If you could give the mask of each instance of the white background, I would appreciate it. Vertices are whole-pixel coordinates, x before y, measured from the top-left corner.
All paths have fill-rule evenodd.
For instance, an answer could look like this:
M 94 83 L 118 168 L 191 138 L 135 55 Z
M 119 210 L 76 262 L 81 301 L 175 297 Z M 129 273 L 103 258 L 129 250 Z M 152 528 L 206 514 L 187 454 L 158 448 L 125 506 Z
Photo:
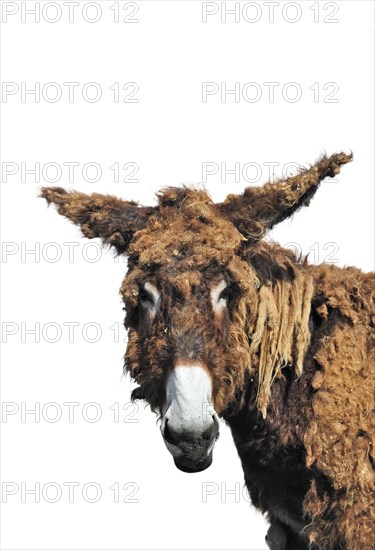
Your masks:
M 130 382 L 121 378 L 125 336 L 119 289 L 127 265 L 81 238 L 79 230 L 37 198 L 39 187 L 55 176 L 49 162 L 61 166 L 61 178 L 55 185 L 90 192 L 108 193 L 154 205 L 154 192 L 162 186 L 203 181 L 215 200 L 223 200 L 228 192 L 240 192 L 253 177 L 258 185 L 269 178 L 267 163 L 276 163 L 273 174 L 280 177 L 287 162 L 309 165 L 323 153 L 353 150 L 355 159 L 334 182 L 325 180 L 311 205 L 273 231 L 272 238 L 288 246 L 293 242 L 315 262 L 327 260 L 373 270 L 373 149 L 373 17 L 374 3 L 356 1 L 276 3 L 274 21 L 270 22 L 268 3 L 258 2 L 256 7 L 240 3 L 239 23 L 233 15 L 220 14 L 220 4 L 211 3 L 210 10 L 219 10 L 202 22 L 202 2 L 140 1 L 133 7 L 121 2 L 96 2 L 100 9 L 83 1 L 75 8 L 74 22 L 69 22 L 68 8 L 60 1 L 61 19 L 54 23 L 56 3 L 42 13 L 38 22 L 24 11 L 36 2 L 2 2 L 2 81 L 13 84 L 14 95 L 2 95 L 2 200 L 3 278 L 2 305 L 2 399 L 11 415 L 2 417 L 2 482 L 16 491 L 2 505 L 1 547 L 8 549 L 265 549 L 266 521 L 247 503 L 240 463 L 229 432 L 223 425 L 211 468 L 193 476 L 178 471 L 163 443 L 155 418 L 147 408 L 121 410 L 130 400 Z M 215 94 L 202 101 L 203 82 L 217 83 L 214 90 L 255 83 L 262 92 L 258 101 L 250 101 L 256 87 L 247 87 L 248 97 Z M 64 91 L 59 102 L 20 93 L 22 86 L 29 88 L 53 82 Z M 110 166 L 137 163 L 136 182 L 116 182 Z M 83 86 L 92 81 L 102 90 L 102 99 L 92 103 L 82 96 Z M 96 504 L 83 499 L 84 485 L 91 482 L 101 487 L 102 495 Z M 121 87 L 128 82 L 138 83 L 137 103 L 125 103 Z M 221 162 L 228 168 L 258 163 L 237 177 L 220 172 Z M 20 411 L 39 403 L 42 410 L 39 423 L 32 414 L 22 417 Z M 98 182 L 88 181 L 94 174 L 83 166 L 94 161 L 103 172 Z M 32 488 L 39 482 L 41 502 L 36 503 L 33 495 L 22 495 L 22 487 Z M 89 422 L 83 415 L 94 416 L 95 410 L 84 405 L 95 401 L 103 416 L 96 422 Z M 202 164 L 217 163 L 218 172 L 205 179 Z M 60 421 L 50 422 L 57 409 L 42 407 L 54 401 L 63 412 Z M 77 82 L 74 100 L 70 103 L 64 82 Z M 69 502 L 66 482 L 78 482 L 73 503 Z M 78 162 L 73 181 L 69 180 L 66 162 Z M 69 423 L 67 402 L 77 402 L 73 423 Z M 120 502 L 116 503 L 110 485 L 128 486 L 120 491 Z M 24 172 L 40 162 L 40 183 L 35 175 Z M 270 102 L 266 82 L 275 82 L 275 98 Z M 76 322 L 74 341 L 70 343 L 67 323 Z M 120 83 L 120 102 L 114 102 L 113 83 Z M 57 486 L 62 488 L 61 500 L 50 503 Z M 119 423 L 114 421 L 113 403 L 120 407 Z M 121 20 L 115 24 L 113 7 L 118 4 Z M 78 243 L 71 258 L 66 243 Z M 301 90 L 301 100 L 293 102 L 293 90 Z M 206 483 L 214 494 L 203 500 Z M 138 19 L 138 23 L 122 23 L 124 16 Z M 95 325 L 100 325 L 101 333 L 95 343 Z M 41 492 L 46 483 L 53 483 L 46 495 Z M 37 335 L 24 332 L 35 327 Z

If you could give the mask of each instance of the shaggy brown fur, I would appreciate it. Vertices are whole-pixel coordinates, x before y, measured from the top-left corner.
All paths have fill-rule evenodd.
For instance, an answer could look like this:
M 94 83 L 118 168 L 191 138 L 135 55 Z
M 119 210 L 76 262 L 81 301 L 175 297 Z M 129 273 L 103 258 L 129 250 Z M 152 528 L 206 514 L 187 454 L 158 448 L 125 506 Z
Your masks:
M 129 330 L 129 340 L 125 358 L 127 369 L 139 384 L 132 397 L 147 399 L 154 411 L 159 412 L 165 397 L 165 380 L 177 361 L 199 362 L 209 371 L 213 384 L 213 401 L 216 411 L 229 423 L 242 463 L 253 504 L 267 514 L 271 524 L 267 539 L 271 550 L 286 550 L 314 548 L 321 550 L 370 550 L 374 548 L 374 386 L 374 328 L 375 324 L 374 277 L 351 267 L 342 269 L 329 265 L 313 266 L 277 245 L 260 241 L 266 231 L 309 202 L 322 179 L 334 176 L 352 156 L 341 153 L 321 160 L 309 169 L 287 180 L 248 189 L 240 196 L 230 195 L 223 204 L 214 204 L 205 191 L 185 187 L 164 189 L 158 196 L 158 206 L 151 208 L 138 207 L 135 203 L 97 194 L 90 196 L 57 188 L 44 188 L 41 195 L 58 206 L 58 211 L 80 226 L 86 237 L 100 237 L 128 257 L 129 271 L 121 287 L 126 309 L 126 326 Z M 161 294 L 161 307 L 152 321 L 140 306 L 145 281 L 155 284 Z M 219 316 L 214 312 L 210 300 L 210 288 L 222 278 L 226 280 L 227 307 Z

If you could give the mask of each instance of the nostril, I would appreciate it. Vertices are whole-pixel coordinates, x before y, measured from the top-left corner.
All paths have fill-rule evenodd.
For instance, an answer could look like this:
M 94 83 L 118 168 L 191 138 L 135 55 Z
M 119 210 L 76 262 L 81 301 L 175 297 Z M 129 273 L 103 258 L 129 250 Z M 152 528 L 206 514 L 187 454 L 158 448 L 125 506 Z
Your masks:
M 207 441 L 211 440 L 212 436 L 211 434 L 212 432 L 212 428 L 210 428 L 206 430 L 203 434 L 203 439 Z
M 177 445 L 178 439 L 178 434 L 172 430 L 171 429 L 168 425 L 168 420 L 167 418 L 163 434 L 163 438 L 168 442 L 171 444 L 176 445 Z
M 219 431 L 219 427 L 213 415 L 213 423 L 207 428 L 203 434 L 203 439 L 209 441 L 213 439 L 218 435 Z

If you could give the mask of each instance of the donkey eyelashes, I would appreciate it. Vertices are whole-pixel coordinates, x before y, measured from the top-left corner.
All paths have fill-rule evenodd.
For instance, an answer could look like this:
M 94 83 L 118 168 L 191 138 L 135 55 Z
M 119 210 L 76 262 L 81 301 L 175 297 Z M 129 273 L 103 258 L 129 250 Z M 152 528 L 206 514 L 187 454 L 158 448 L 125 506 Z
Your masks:
M 221 280 L 220 282 L 211 288 L 210 294 L 211 302 L 213 309 L 215 313 L 219 313 L 221 311 L 226 307 L 228 298 L 230 293 L 230 286 L 225 280 Z
M 230 296 L 230 290 L 231 290 L 229 286 L 226 286 L 221 292 L 219 296 L 219 301 L 222 300 L 227 301 Z
M 159 292 L 157 288 L 152 284 L 147 281 L 144 285 L 140 286 L 139 291 L 139 299 L 140 303 L 144 309 L 155 313 L 159 306 L 161 297 Z
M 140 300 L 141 304 L 147 303 L 148 302 L 153 304 L 153 298 L 149 292 L 143 287 L 140 287 L 138 295 Z
M 139 300 L 142 306 L 146 309 L 153 309 L 155 310 L 159 308 L 161 300 L 161 295 L 157 288 L 152 284 L 148 282 L 140 286 L 138 292 Z M 182 292 L 175 288 L 173 288 L 171 293 L 172 304 L 185 305 L 185 298 Z

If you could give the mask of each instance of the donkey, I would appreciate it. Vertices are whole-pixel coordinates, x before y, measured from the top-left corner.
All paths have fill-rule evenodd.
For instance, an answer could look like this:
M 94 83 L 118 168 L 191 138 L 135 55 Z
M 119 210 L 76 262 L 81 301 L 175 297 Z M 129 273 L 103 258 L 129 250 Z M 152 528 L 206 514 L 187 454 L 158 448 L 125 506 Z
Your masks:
M 307 260 L 274 243 L 261 240 L 267 231 L 309 202 L 323 178 L 337 176 L 341 166 L 352 160 L 352 155 L 341 153 L 324 158 L 290 178 L 247 189 L 240 195 L 229 195 L 223 203 L 214 204 L 205 190 L 193 187 L 167 188 L 157 194 L 158 206 L 146 207 L 111 196 L 66 191 L 61 188 L 43 188 L 40 195 L 57 206 L 58 212 L 77 224 L 87 238 L 98 238 L 128 258 L 128 271 L 120 290 L 125 304 L 128 341 L 124 367 L 138 384 L 131 398 L 146 400 L 160 417 L 162 437 L 178 468 L 185 472 L 199 472 L 210 466 L 221 417 L 229 425 L 243 468 L 245 480 L 253 505 L 266 515 L 271 524 L 265 540 L 271 550 L 369 550 L 374 548 L 374 440 L 370 434 L 374 423 L 374 276 L 354 267 L 339 268 L 332 264 L 310 265 Z

